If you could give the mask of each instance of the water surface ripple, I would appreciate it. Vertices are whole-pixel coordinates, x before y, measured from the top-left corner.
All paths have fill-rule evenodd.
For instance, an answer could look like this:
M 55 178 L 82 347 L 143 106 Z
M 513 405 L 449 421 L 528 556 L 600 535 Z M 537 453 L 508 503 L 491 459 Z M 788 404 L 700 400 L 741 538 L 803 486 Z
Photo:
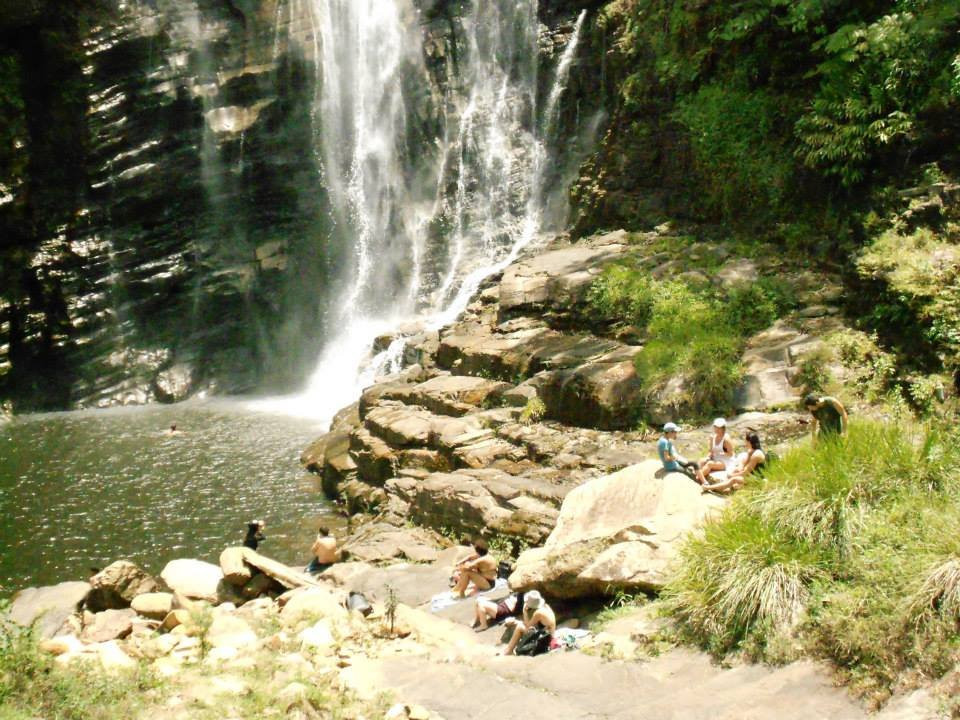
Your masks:
M 237 403 L 220 401 L 177 405 L 43 414 L 20 416 L 0 428 L 0 596 L 25 586 L 86 578 L 91 567 L 101 567 L 115 559 L 128 558 L 157 573 L 170 558 L 193 557 L 215 562 L 225 546 L 241 543 L 246 520 L 261 516 L 268 525 L 263 552 L 284 562 L 305 563 L 315 523 L 333 511 L 297 463 L 304 445 L 321 433 L 319 425 L 309 421 L 246 411 Z M 184 432 L 172 436 L 163 432 L 174 422 Z

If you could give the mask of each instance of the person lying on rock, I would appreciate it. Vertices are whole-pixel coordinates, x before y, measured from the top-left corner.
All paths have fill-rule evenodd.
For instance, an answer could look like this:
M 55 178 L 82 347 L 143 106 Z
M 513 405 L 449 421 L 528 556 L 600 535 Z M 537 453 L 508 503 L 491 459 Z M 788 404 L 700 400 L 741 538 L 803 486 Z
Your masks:
M 263 531 L 265 528 L 265 522 L 261 520 L 256 520 L 249 523 L 247 527 L 247 533 L 243 543 L 244 546 L 256 551 L 260 542 L 266 540 Z
M 318 530 L 317 536 L 311 548 L 311 552 L 314 556 L 309 565 L 306 567 L 305 572 L 310 573 L 320 573 L 327 569 L 337 562 L 341 559 L 341 552 L 337 545 L 336 538 L 331 535 L 329 529 L 322 525 Z
M 521 638 L 527 630 L 542 627 L 552 634 L 556 629 L 556 615 L 537 590 L 531 590 L 524 595 L 524 606 L 522 610 L 522 618 L 516 622 L 513 634 L 503 654 L 508 655 L 513 654 L 516 647 Z
M 479 596 L 476 601 L 475 612 L 475 619 L 471 627 L 475 628 L 478 632 L 486 629 L 492 624 L 498 624 L 509 618 L 521 618 L 524 607 L 524 594 L 514 593 L 497 602 Z
M 496 583 L 498 568 L 497 560 L 490 555 L 486 543 L 479 539 L 474 542 L 474 554 L 456 565 L 453 578 L 455 583 L 452 592 L 455 597 L 465 598 L 468 585 L 472 582 L 478 591 L 490 590 Z
M 667 422 L 663 428 L 663 434 L 658 441 L 657 450 L 664 469 L 668 472 L 681 472 L 702 485 L 704 481 L 696 462 L 687 460 L 677 452 L 674 443 L 680 430 L 679 426 L 672 422 Z
M 763 466 L 767 460 L 761 445 L 759 435 L 754 431 L 748 431 L 744 438 L 747 444 L 748 451 L 738 454 L 736 467 L 728 474 L 727 479 L 717 483 L 703 485 L 704 491 L 719 492 L 727 492 L 739 489 L 744 484 L 746 477 Z
M 818 396 L 810 392 L 804 399 L 804 405 L 808 412 L 812 415 L 811 430 L 814 441 L 830 436 L 837 436 L 845 434 L 848 422 L 847 413 L 842 403 L 835 398 L 828 396 Z
M 699 469 L 704 482 L 708 481 L 710 474 L 714 472 L 731 472 L 735 466 L 735 461 L 733 444 L 726 432 L 726 422 L 724 418 L 716 418 L 713 423 L 713 434 L 711 438 L 708 456 L 701 461 Z

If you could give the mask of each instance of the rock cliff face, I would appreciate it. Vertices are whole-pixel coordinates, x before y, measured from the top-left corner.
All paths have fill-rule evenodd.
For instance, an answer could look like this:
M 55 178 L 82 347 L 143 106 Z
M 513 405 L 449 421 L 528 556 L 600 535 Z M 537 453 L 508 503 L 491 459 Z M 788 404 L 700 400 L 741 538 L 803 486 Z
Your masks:
M 334 240 L 329 199 L 316 146 L 318 76 L 312 63 L 318 36 L 307 4 L 283 0 L 165 0 L 148 2 L 24 6 L 0 19 L 0 93 L 11 136 L 0 156 L 0 223 L 8 239 L 3 249 L 0 300 L 0 395 L 12 398 L 19 409 L 178 400 L 202 389 L 224 392 L 296 386 L 316 360 L 325 332 L 334 279 L 352 239 Z M 419 13 L 428 86 L 418 87 L 408 110 L 408 151 L 413 155 L 427 151 L 439 133 L 440 109 L 446 90 L 457 89 L 464 3 L 420 0 L 410 6 Z M 582 3 L 542 3 L 541 49 L 545 79 Z M 563 108 L 558 122 L 565 131 L 578 121 L 577 111 Z

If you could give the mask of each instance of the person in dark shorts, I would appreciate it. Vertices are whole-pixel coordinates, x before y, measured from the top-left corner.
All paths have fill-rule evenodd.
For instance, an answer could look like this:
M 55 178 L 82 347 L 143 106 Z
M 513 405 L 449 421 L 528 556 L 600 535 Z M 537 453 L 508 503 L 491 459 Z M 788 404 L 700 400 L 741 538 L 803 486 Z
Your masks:
M 523 594 L 515 593 L 497 602 L 481 597 L 477 598 L 475 609 L 475 619 L 472 626 L 479 632 L 486 629 L 492 624 L 498 624 L 510 617 L 518 618 L 522 616 L 524 604 Z
M 497 579 L 498 561 L 489 553 L 487 544 L 483 540 L 478 538 L 473 543 L 474 553 L 455 567 L 453 576 L 454 586 L 452 592 L 454 597 L 465 598 L 468 585 L 472 582 L 478 592 L 488 590 L 494 587 Z
M 848 418 L 845 408 L 838 399 L 828 396 L 818 396 L 812 393 L 804 397 L 804 406 L 812 416 L 811 431 L 815 442 L 821 438 L 846 434 Z

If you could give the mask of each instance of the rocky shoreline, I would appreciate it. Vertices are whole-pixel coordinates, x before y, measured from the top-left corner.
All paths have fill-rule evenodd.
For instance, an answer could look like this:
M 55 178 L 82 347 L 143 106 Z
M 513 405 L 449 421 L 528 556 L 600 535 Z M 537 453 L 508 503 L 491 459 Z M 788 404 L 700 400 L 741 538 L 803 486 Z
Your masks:
M 645 718 L 668 715 L 696 718 L 739 718 L 746 708 L 765 717 L 792 718 L 826 717 L 865 720 L 869 714 L 831 680 L 828 668 L 806 661 L 772 669 L 729 660 L 722 668 L 705 655 L 663 642 L 664 621 L 652 606 L 629 607 L 606 621 L 594 614 L 578 617 L 589 632 L 574 651 L 559 651 L 535 658 L 501 656 L 499 626 L 478 634 L 466 627 L 473 614 L 473 597 L 431 612 L 431 594 L 445 585 L 451 566 L 469 551 L 461 545 L 438 552 L 433 561 L 375 566 L 361 562 L 339 563 L 314 579 L 240 547 L 224 550 L 220 566 L 192 559 L 173 560 L 156 579 L 129 562 L 118 561 L 87 581 L 22 591 L 13 601 L 10 618 L 35 629 L 41 651 L 54 654 L 56 665 L 93 667 L 116 678 L 147 671 L 163 680 L 144 692 L 141 717 L 156 715 L 172 719 L 249 717 L 251 712 L 300 720 L 326 717 L 434 720 L 479 717 L 494 708 L 506 717 L 555 718 Z M 872 717 L 878 720 L 910 720 L 937 717 L 935 694 L 917 689 L 895 699 Z M 370 614 L 347 609 L 348 592 L 360 590 L 372 601 Z M 571 610 L 561 604 L 559 618 L 570 627 Z M 488 698 L 480 709 L 468 698 Z M 488 593 L 495 600 L 508 590 Z
M 341 501 L 352 518 L 343 545 L 350 558 L 313 578 L 241 547 L 224 550 L 219 565 L 188 559 L 171 561 L 157 579 L 121 560 L 86 581 L 21 591 L 13 599 L 9 617 L 42 636 L 41 646 L 65 666 L 91 659 L 109 673 L 147 666 L 174 685 L 163 705 L 170 717 L 188 718 L 214 708 L 225 717 L 242 716 L 241 698 L 262 695 L 284 717 L 325 717 L 308 687 L 323 680 L 340 697 L 358 697 L 347 717 L 467 718 L 480 716 L 429 676 L 475 696 L 502 697 L 503 713 L 537 718 L 640 717 L 669 712 L 695 717 L 741 717 L 745 703 L 778 717 L 866 717 L 865 711 L 830 681 L 828 669 L 806 661 L 775 669 L 746 665 L 725 671 L 705 656 L 664 643 L 665 620 L 641 603 L 604 624 L 596 614 L 598 596 L 657 592 L 682 538 L 725 504 L 681 475 L 664 473 L 653 456 L 655 434 L 639 430 L 632 409 L 641 403 L 656 421 L 683 411 L 682 387 L 669 386 L 656 398 L 641 396 L 632 360 L 644 341 L 625 328 L 604 327 L 590 316 L 585 300 L 589 286 L 608 263 L 630 257 L 663 276 L 677 260 L 656 250 L 673 233 L 667 226 L 647 234 L 608 233 L 574 245 L 562 238 L 517 262 L 488 284 L 459 320 L 439 331 L 404 327 L 404 368 L 367 389 L 357 403 L 338 414 L 329 433 L 304 450 L 302 464 L 319 475 L 324 493 Z M 497 657 L 496 630 L 476 635 L 467 628 L 473 614 L 471 599 L 431 612 L 431 598 L 445 590 L 451 566 L 469 550 L 457 541 L 484 536 L 501 556 L 515 556 L 512 590 L 541 589 L 556 605 L 561 617 L 589 630 L 578 651 L 535 659 Z M 799 276 L 795 281 L 806 299 L 795 312 L 749 340 L 744 357 L 745 375 L 730 433 L 757 427 L 771 446 L 781 447 L 807 432 L 793 406 L 798 390 L 791 384 L 803 356 L 821 345 L 823 335 L 842 326 L 830 279 Z M 691 252 L 722 254 L 707 282 L 737 282 L 772 269 L 704 245 Z M 936 701 L 929 690 L 917 690 L 892 701 L 877 718 L 934 717 Z M 706 428 L 685 430 L 681 444 L 693 456 L 706 442 Z M 349 592 L 361 592 L 374 606 L 369 618 L 345 607 Z M 397 338 L 380 338 L 381 349 Z

